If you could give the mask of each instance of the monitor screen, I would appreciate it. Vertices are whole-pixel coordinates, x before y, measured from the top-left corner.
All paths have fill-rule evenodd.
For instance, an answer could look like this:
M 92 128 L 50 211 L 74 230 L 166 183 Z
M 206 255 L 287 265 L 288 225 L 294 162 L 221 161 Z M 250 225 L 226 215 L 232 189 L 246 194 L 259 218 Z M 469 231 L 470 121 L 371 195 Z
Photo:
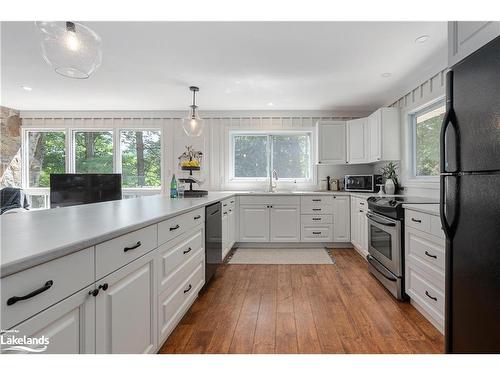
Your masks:
M 85 204 L 122 199 L 121 174 L 50 174 L 50 200 L 52 208 Z

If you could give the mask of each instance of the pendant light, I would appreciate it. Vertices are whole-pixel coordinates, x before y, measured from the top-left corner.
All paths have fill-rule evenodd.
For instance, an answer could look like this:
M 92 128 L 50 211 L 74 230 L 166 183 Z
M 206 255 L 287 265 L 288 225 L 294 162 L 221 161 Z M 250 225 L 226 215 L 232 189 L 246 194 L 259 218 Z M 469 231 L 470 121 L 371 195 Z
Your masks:
M 36 23 L 41 35 L 41 48 L 43 57 L 47 63 L 53 67 L 57 73 L 68 78 L 81 79 L 89 78 L 92 73 L 100 66 L 102 58 L 102 45 L 101 38 L 93 30 L 82 24 L 74 22 L 54 22 L 40 21 Z
M 199 117 L 197 109 L 198 107 L 196 104 L 196 94 L 199 90 L 199 88 L 195 86 L 191 86 L 189 89 L 193 92 L 193 103 L 190 107 L 190 109 L 188 117 L 183 119 L 182 122 L 183 129 L 186 135 L 193 137 L 197 137 L 201 135 L 203 131 L 204 124 L 204 120 Z

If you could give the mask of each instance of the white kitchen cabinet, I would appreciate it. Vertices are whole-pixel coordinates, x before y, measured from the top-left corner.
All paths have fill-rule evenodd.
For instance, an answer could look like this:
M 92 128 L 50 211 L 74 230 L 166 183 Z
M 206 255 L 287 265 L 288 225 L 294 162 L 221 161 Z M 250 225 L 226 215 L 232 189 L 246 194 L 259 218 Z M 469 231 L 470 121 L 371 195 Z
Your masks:
M 358 208 L 358 218 L 359 240 L 359 248 L 361 252 L 365 258 L 368 253 L 368 219 L 366 216 L 366 211 L 360 210 Z
M 346 123 L 343 121 L 323 121 L 317 123 L 318 136 L 318 164 L 344 164 L 347 162 L 346 143 Z
M 121 353 L 126 354 L 151 353 L 156 350 L 157 342 L 157 320 L 156 316 L 157 288 L 154 266 L 154 257 L 157 251 L 152 251 L 96 282 L 99 293 L 96 298 L 96 353 Z
M 235 243 L 236 241 L 236 217 L 235 208 L 230 208 L 228 211 L 228 233 L 229 249 L 231 249 Z
M 359 119 L 351 120 L 347 122 L 347 162 L 350 164 L 360 164 L 369 162 L 369 137 L 368 118 L 361 118 Z
M 94 289 L 94 286 L 89 286 L 34 316 L 13 328 L 16 332 L 13 337 L 21 337 L 25 335 L 34 338 L 47 337 L 49 341 L 47 348 L 43 353 L 52 354 L 76 354 L 95 353 L 95 297 L 90 294 Z M 8 336 L 13 334 L 6 333 L 3 339 L 6 340 Z M 8 345 L 3 345 L 3 349 L 7 349 Z M 3 353 L 13 353 L 7 350 Z
M 350 218 L 351 242 L 354 246 L 356 248 L 360 246 L 359 244 L 359 240 L 358 217 L 358 198 L 354 197 L 351 197 L 350 208 Z
M 368 117 L 369 139 L 369 162 L 396 160 L 400 160 L 400 133 L 399 108 L 380 108 Z
M 355 197 L 351 197 L 351 242 L 357 251 L 364 257 L 368 254 L 368 219 L 366 216 L 366 201 L 367 200 Z
M 270 238 L 270 218 L 268 205 L 260 204 L 240 204 L 239 214 L 240 216 L 239 224 L 240 242 L 269 242 Z
M 334 196 L 333 205 L 333 242 L 350 242 L 351 238 L 350 227 L 350 196 Z
M 300 220 L 300 206 L 294 205 L 272 205 L 270 209 L 270 242 L 300 242 L 301 235 Z
M 227 210 L 223 210 L 222 215 L 221 222 L 222 220 L 222 258 L 226 258 L 225 257 L 229 251 L 229 221 L 228 212 Z
M 500 35 L 500 21 L 450 21 L 448 24 L 448 67 L 451 67 L 486 44 Z

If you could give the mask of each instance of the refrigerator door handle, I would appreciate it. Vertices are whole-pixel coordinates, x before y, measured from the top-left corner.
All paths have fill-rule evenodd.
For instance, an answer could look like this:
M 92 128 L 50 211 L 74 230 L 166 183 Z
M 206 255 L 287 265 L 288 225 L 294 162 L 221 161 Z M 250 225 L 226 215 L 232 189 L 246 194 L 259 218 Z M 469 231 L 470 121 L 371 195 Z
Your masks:
M 440 217 L 443 229 L 447 238 L 450 238 L 451 230 L 451 228 L 447 220 L 446 215 L 446 197 L 445 184 L 445 180 L 447 176 L 441 174 L 440 179 Z
M 459 131 L 453 106 L 453 71 L 448 71 L 446 79 L 447 83 L 446 106 L 446 112 L 444 117 L 440 134 L 440 173 L 449 173 L 446 158 L 448 153 L 446 151 L 446 132 L 450 124 L 454 130 L 455 140 L 455 146 L 454 165 L 456 166 L 455 171 L 450 172 L 458 172 L 460 169 L 460 152 Z

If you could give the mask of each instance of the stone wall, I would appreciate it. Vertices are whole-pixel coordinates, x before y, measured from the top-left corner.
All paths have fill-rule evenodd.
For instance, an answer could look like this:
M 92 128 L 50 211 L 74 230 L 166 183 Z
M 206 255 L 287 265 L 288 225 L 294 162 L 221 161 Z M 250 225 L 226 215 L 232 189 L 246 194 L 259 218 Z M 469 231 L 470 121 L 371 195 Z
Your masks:
M 21 121 L 18 111 L 8 108 L 0 106 L 0 189 L 7 186 L 20 187 L 21 185 Z

